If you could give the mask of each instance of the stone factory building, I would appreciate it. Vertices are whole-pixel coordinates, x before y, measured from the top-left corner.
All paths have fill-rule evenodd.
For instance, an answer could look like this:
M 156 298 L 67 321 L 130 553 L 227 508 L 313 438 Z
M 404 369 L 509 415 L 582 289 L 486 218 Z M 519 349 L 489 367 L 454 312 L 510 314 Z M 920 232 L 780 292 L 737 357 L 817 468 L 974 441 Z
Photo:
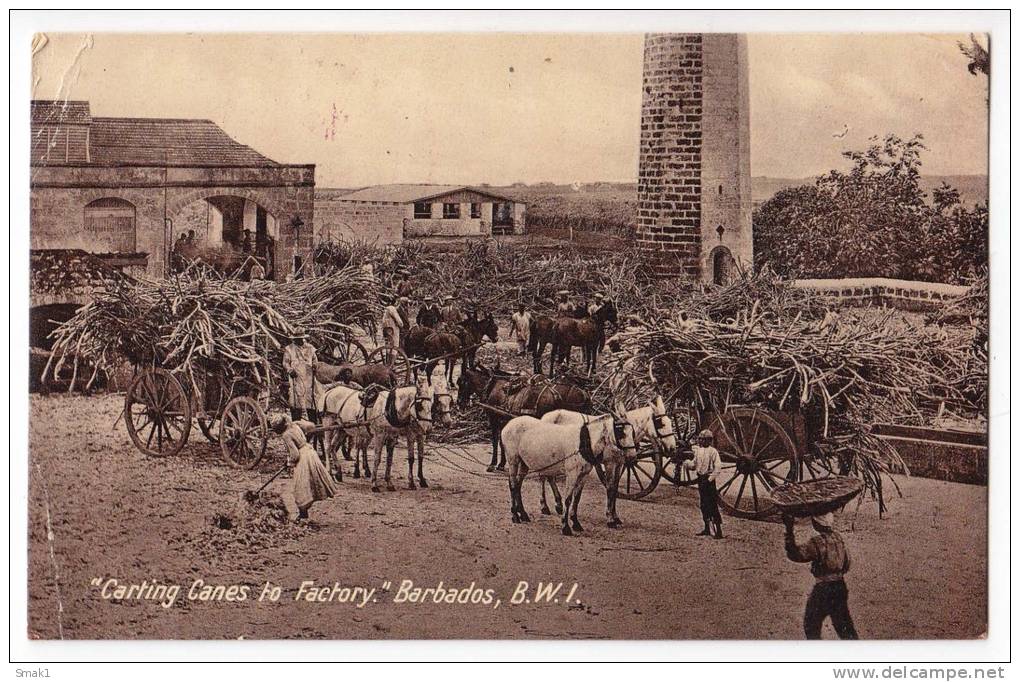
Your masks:
M 501 234 L 523 234 L 525 230 L 525 204 L 484 189 L 458 185 L 395 184 L 368 187 L 354 191 L 318 189 L 315 196 L 315 240 L 355 239 L 382 244 L 398 243 L 406 238 L 487 236 Z
M 269 275 L 281 280 L 309 257 L 313 235 L 314 165 L 292 165 L 275 162 L 233 139 L 210 120 L 92 117 L 88 101 L 33 101 L 31 115 L 31 249 L 80 249 L 134 274 L 161 277 L 170 272 L 178 249 L 225 265 L 250 263 L 250 257 L 264 262 Z
M 661 275 L 685 275 L 708 282 L 725 282 L 733 275 L 735 264 L 750 268 L 754 256 L 751 218 L 749 101 L 746 36 L 731 34 L 649 34 L 645 38 L 639 169 L 637 241 Z

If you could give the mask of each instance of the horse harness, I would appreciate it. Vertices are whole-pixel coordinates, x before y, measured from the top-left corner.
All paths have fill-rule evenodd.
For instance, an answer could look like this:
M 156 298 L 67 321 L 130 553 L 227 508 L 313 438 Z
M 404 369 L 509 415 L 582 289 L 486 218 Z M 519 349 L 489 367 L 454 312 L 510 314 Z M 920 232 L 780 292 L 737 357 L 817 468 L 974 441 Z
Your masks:
M 392 427 L 400 429 L 408 427 L 413 419 L 419 422 L 423 422 L 431 424 L 433 420 L 431 413 L 434 408 L 431 407 L 427 408 L 426 416 L 422 416 L 422 405 L 425 403 L 434 403 L 434 397 L 423 396 L 419 393 L 415 394 L 413 414 L 402 420 L 399 417 L 396 406 L 396 389 L 389 391 L 386 400 L 384 412 L 387 421 Z M 442 410 L 440 414 L 448 414 L 450 410 Z M 440 395 L 450 395 L 445 393 Z
M 584 460 L 594 467 L 603 462 L 603 452 L 595 456 L 592 446 L 589 426 L 590 420 L 586 415 L 580 434 L 579 445 L 579 452 Z M 617 448 L 624 451 L 632 450 L 636 450 L 636 444 L 632 445 L 623 445 L 621 441 L 625 434 L 628 427 L 633 430 L 633 426 L 625 419 L 618 419 L 614 414 L 613 419 L 613 430 L 614 442 Z
M 664 421 L 667 415 L 663 414 L 662 415 L 656 414 L 653 412 L 651 417 L 656 437 L 660 440 L 664 440 L 664 439 L 675 435 L 675 432 L 671 431 L 667 433 L 662 433 L 661 429 L 665 428 Z

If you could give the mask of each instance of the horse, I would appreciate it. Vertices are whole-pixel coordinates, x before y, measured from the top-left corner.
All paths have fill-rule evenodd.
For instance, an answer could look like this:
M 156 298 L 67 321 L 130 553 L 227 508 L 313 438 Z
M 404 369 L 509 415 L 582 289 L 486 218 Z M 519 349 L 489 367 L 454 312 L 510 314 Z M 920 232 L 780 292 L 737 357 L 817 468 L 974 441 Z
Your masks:
M 424 364 L 428 381 L 431 383 L 432 372 L 438 363 L 438 358 L 443 358 L 445 362 L 445 369 L 444 373 L 448 385 L 453 383 L 453 371 L 455 363 L 455 356 L 462 350 L 461 339 L 455 334 L 440 328 L 435 329 L 421 326 L 415 326 L 408 331 L 405 342 L 405 351 L 408 357 L 425 363 L 419 362 L 414 364 L 414 375 L 417 380 L 418 373 L 418 364 Z
M 391 481 L 391 470 L 394 445 L 401 436 L 406 439 L 408 454 L 408 490 L 416 489 L 414 478 L 415 445 L 418 449 L 417 468 L 418 483 L 422 487 L 429 487 L 423 472 L 424 442 L 435 421 L 444 427 L 452 426 L 451 407 L 452 399 L 444 379 L 440 376 L 435 385 L 426 380 L 418 379 L 415 385 L 391 390 L 383 390 L 372 396 L 367 396 L 362 402 L 365 407 L 365 415 L 375 452 L 375 460 L 372 478 L 372 492 L 380 492 L 378 478 L 383 446 L 387 451 L 385 479 L 388 491 L 396 490 Z
M 491 370 L 479 365 L 476 369 L 465 369 L 458 379 L 458 406 L 463 409 L 468 406 L 471 396 L 477 395 L 481 403 L 495 409 L 485 410 L 488 416 L 492 456 L 486 470 L 490 472 L 501 471 L 507 467 L 505 452 L 500 458 L 499 433 L 513 415 L 526 414 L 539 417 L 550 411 L 560 408 L 581 411 L 590 410 L 590 398 L 583 390 L 567 382 L 537 381 L 534 376 L 529 379 L 510 374 L 500 374 L 498 370 Z M 557 514 L 562 511 L 562 500 L 555 482 L 552 477 L 541 477 L 541 512 L 546 515 L 550 514 L 546 496 L 546 482 L 551 489 L 555 500 Z
M 645 440 L 649 440 L 664 452 L 671 453 L 677 449 L 677 440 L 672 422 L 667 413 L 661 397 L 657 396 L 645 406 L 626 412 L 624 417 L 634 430 L 634 443 L 639 444 Z M 620 478 L 626 462 L 621 457 L 605 461 L 605 474 L 604 481 L 607 493 L 606 517 L 608 527 L 614 529 L 620 528 L 623 524 L 616 512 L 616 503 Z M 582 424 L 591 417 L 573 411 L 557 410 L 548 413 L 542 417 L 542 421 L 558 424 Z
M 341 371 L 346 368 L 350 368 L 352 373 L 352 381 L 364 387 L 374 384 L 387 388 L 394 388 L 397 383 L 397 376 L 395 371 L 390 367 L 382 363 L 376 363 L 361 365 L 356 365 L 352 363 L 342 363 L 338 365 L 334 365 L 320 361 L 316 364 L 315 373 L 316 380 L 323 384 L 330 384 L 339 380 Z
M 581 424 L 559 424 L 528 416 L 514 417 L 502 430 L 500 440 L 508 458 L 511 507 L 511 519 L 513 523 L 528 522 L 530 518 L 524 508 L 521 490 L 523 479 L 532 471 L 541 475 L 565 475 L 567 492 L 562 519 L 562 533 L 568 536 L 583 530 L 577 516 L 579 502 L 588 473 L 599 463 L 613 463 L 625 457 L 633 457 L 636 452 L 633 427 L 625 420 L 612 415 L 603 415 L 596 417 L 585 417 Z
M 573 345 L 582 348 L 585 367 L 588 377 L 595 371 L 598 355 L 605 342 L 605 329 L 607 322 L 614 325 L 618 324 L 618 316 L 616 308 L 612 301 L 607 300 L 595 312 L 592 316 L 584 319 L 562 318 L 556 320 L 551 336 L 553 346 L 550 374 L 556 362 L 568 362 Z
M 485 337 L 492 343 L 498 342 L 498 326 L 491 312 L 481 319 L 470 317 L 461 323 L 458 328 L 461 341 L 465 350 L 462 361 L 462 368 L 474 367 L 478 348 Z
M 532 355 L 533 361 L 533 371 L 537 374 L 541 373 L 541 361 L 547 345 L 553 342 L 553 334 L 557 320 L 547 315 L 537 314 L 532 317 L 529 327 L 529 337 L 527 349 Z M 553 371 L 553 358 L 550 362 L 550 375 Z
M 355 467 L 354 478 L 360 478 L 362 460 L 364 464 L 365 477 L 369 475 L 367 445 L 370 435 L 367 428 L 364 408 L 360 402 L 364 392 L 343 384 L 336 384 L 325 388 L 318 401 L 316 406 L 321 416 L 324 429 L 323 442 L 327 471 L 334 472 L 332 462 L 335 455 L 334 433 L 339 437 L 345 458 L 349 458 L 347 451 L 353 442 Z M 343 481 L 343 470 L 337 460 L 334 475 L 338 481 Z

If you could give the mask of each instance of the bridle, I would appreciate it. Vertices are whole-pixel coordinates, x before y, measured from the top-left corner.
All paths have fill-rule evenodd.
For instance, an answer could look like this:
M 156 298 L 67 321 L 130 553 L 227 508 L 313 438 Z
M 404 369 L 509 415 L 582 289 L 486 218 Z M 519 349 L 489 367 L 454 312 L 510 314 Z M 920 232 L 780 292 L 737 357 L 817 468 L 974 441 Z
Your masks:
M 667 418 L 667 414 L 655 414 L 653 410 L 651 418 L 656 437 L 661 441 L 668 437 L 675 436 L 675 432 L 671 431 L 667 433 L 664 433 L 660 430 L 665 428 L 664 420 Z
M 416 393 L 414 401 L 414 416 L 417 422 L 421 422 L 432 423 L 432 416 L 433 406 L 431 405 L 434 401 L 433 397 L 419 393 Z M 422 405 L 429 402 L 430 406 L 425 411 L 426 416 L 422 416 Z
M 443 402 L 437 398 L 449 397 L 452 404 L 452 395 L 448 392 L 444 392 L 442 393 L 433 393 L 434 403 L 432 409 L 433 418 L 437 418 L 441 419 L 452 414 L 452 408 L 443 408 Z
M 613 420 L 613 432 L 615 444 L 617 448 L 624 451 L 637 450 L 637 444 L 628 445 L 621 444 L 621 440 L 626 433 L 626 429 L 630 428 L 633 442 L 634 428 L 627 419 L 617 419 L 614 415 Z

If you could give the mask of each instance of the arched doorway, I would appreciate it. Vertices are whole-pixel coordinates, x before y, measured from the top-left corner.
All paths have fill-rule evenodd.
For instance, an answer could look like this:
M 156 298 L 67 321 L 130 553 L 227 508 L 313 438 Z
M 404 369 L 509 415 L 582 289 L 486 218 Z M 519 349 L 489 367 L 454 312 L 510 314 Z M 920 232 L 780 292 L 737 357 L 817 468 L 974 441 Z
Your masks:
M 84 208 L 84 230 L 92 246 L 91 251 L 95 253 L 136 253 L 136 208 L 131 202 L 115 197 L 104 197 L 88 203 Z
M 710 255 L 710 261 L 712 269 L 712 283 L 719 285 L 726 285 L 732 280 L 734 267 L 734 260 L 730 251 L 726 246 L 719 246 L 714 249 Z
M 181 268 L 190 260 L 199 260 L 229 275 L 240 270 L 239 275 L 247 277 L 255 263 L 261 265 L 266 278 L 274 279 L 277 271 L 277 245 L 279 230 L 277 218 L 259 203 L 247 197 L 223 194 L 198 199 L 180 208 L 173 221 L 172 250 L 171 262 L 173 270 Z

